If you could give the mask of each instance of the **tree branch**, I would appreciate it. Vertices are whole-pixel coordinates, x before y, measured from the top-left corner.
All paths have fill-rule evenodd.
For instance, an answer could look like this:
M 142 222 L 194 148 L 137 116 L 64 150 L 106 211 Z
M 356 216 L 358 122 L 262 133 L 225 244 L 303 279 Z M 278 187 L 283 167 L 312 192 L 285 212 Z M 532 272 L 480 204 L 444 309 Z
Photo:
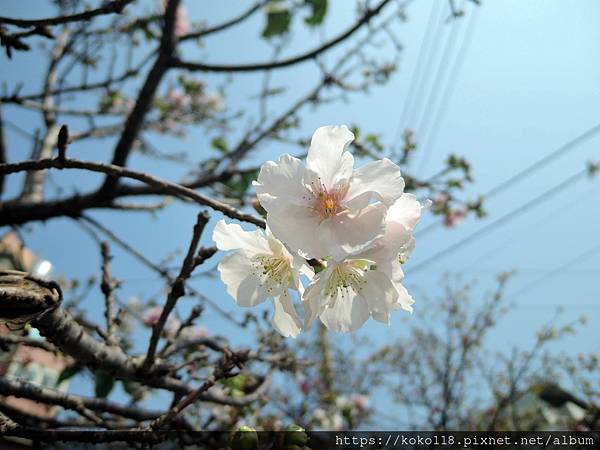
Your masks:
M 343 42 L 370 21 L 374 16 L 378 15 L 391 0 L 383 0 L 375 7 L 371 9 L 367 9 L 361 18 L 351 27 L 336 37 L 316 48 L 296 56 L 278 61 L 252 64 L 228 65 L 212 64 L 196 63 L 184 61 L 177 58 L 173 61 L 173 66 L 179 68 L 192 71 L 217 72 L 245 72 L 267 70 L 291 66 L 305 61 L 313 59 L 330 49 Z
M 236 25 L 240 23 L 249 17 L 270 1 L 271 0 L 262 0 L 257 2 L 247 10 L 238 16 L 222 23 L 196 32 L 190 33 L 180 37 L 180 41 L 202 38 L 207 36 L 224 30 Z
M 158 343 L 168 317 L 175 306 L 179 298 L 185 295 L 185 283 L 192 273 L 196 266 L 195 262 L 196 252 L 201 235 L 209 219 L 209 214 L 205 211 L 198 214 L 196 225 L 194 226 L 193 235 L 185 258 L 178 275 L 171 285 L 165 304 L 163 308 L 158 322 L 154 325 L 147 352 L 144 367 L 150 367 L 153 363 Z
M 7 151 L 6 140 L 4 132 L 3 118 L 2 113 L 2 103 L 0 100 L 0 164 L 5 164 L 7 161 Z M 4 188 L 4 174 L 0 174 L 0 199 L 1 201 Z
M 164 194 L 191 200 L 219 211 L 231 218 L 251 223 L 263 228 L 265 224 L 264 220 L 242 212 L 222 202 L 210 198 L 193 190 L 175 183 L 160 179 L 151 175 L 115 165 L 72 159 L 61 160 L 57 159 L 46 159 L 34 161 L 26 161 L 18 163 L 0 164 L 0 174 L 8 174 L 26 171 L 40 170 L 52 168 L 65 169 L 80 169 L 112 175 L 116 178 L 123 177 L 134 179 L 159 188 Z M 84 197 L 76 197 L 75 206 L 88 203 L 93 204 L 95 200 L 99 204 L 109 205 L 112 200 L 110 194 L 103 198 L 102 193 L 94 193 Z M 0 206 L 2 213 L 0 224 L 22 223 L 32 219 L 24 217 L 11 219 L 10 209 L 7 204 Z M 47 208 L 54 217 L 58 211 L 53 211 L 55 207 L 52 202 L 46 202 L 41 205 Z M 16 204 L 13 209 L 19 210 L 20 205 Z M 76 215 L 74 211 L 68 215 Z M 63 210 L 59 215 L 65 215 Z
M 153 420 L 162 415 L 165 411 L 152 410 L 148 410 L 137 407 L 130 407 L 121 405 L 101 398 L 80 396 L 41 386 L 21 380 L 0 377 L 0 394 L 4 396 L 11 396 L 28 399 L 47 404 L 60 406 L 64 408 L 77 411 L 84 408 L 94 411 L 113 414 L 122 417 L 140 421 L 149 420 Z
M 126 119 L 125 126 L 113 153 L 112 164 L 121 166 L 125 166 L 133 144 L 141 129 L 146 115 L 150 109 L 160 82 L 167 71 L 170 67 L 177 40 L 174 30 L 177 10 L 180 0 L 170 0 L 167 5 L 164 18 L 161 41 L 156 61 L 150 70 L 139 93 L 134 107 Z M 116 184 L 116 178 L 108 176 L 100 190 L 104 192 L 113 190 Z
M 115 13 L 121 13 L 126 6 L 134 0 L 113 0 L 101 7 L 91 10 L 75 14 L 42 19 L 27 20 L 23 19 L 17 19 L 5 17 L 0 17 L 0 25 L 2 23 L 15 26 L 22 28 L 33 27 L 40 27 L 56 25 L 74 22 L 87 21 L 97 16 Z
M 115 312 L 114 283 L 111 274 L 111 258 L 109 247 L 107 242 L 102 242 L 100 245 L 101 249 L 102 263 L 102 279 L 100 287 L 105 299 L 105 313 L 107 336 L 109 343 L 113 344 L 117 344 L 116 340 L 115 319 Z

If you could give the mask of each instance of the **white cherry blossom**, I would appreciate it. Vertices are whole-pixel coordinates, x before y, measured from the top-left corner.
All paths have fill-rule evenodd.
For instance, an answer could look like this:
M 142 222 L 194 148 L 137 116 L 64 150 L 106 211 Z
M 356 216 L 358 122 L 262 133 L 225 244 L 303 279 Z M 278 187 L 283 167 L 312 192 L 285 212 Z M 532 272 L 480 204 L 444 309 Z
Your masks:
M 284 336 L 297 336 L 302 328 L 288 289 L 303 291 L 299 278 L 301 273 L 311 277 L 314 272 L 300 256 L 291 254 L 268 230 L 245 231 L 238 224 L 228 224 L 222 220 L 217 223 L 213 233 L 213 240 L 217 243 L 217 248 L 224 251 L 234 250 L 236 251 L 224 257 L 218 266 L 221 278 L 227 287 L 227 291 L 235 300 L 237 304 L 243 307 L 253 307 L 271 297 L 274 306 L 273 325 Z
M 382 323 L 389 324 L 391 311 L 401 309 L 412 312 L 413 299 L 402 284 L 404 274 L 401 266 L 410 255 L 415 243 L 412 233 L 419 219 L 424 206 L 412 194 L 404 194 L 389 208 L 384 235 L 375 240 L 367 249 L 349 256 L 344 261 L 328 261 L 326 269 L 315 276 L 303 295 L 303 301 L 305 312 L 305 329 L 317 316 L 330 330 L 344 332 L 355 331 L 363 325 L 370 316 Z
M 255 185 L 260 203 L 267 212 L 267 222 L 272 232 L 290 248 L 312 258 L 332 257 L 336 260 L 342 260 L 347 256 L 366 248 L 384 232 L 386 211 L 403 193 L 404 183 L 398 166 L 387 159 L 370 162 L 357 170 L 353 170 L 354 158 L 346 149 L 355 136 L 346 126 L 328 126 L 317 129 L 313 136 L 305 165 L 298 159 L 286 154 L 281 156 L 278 162 L 269 161 L 263 165 Z

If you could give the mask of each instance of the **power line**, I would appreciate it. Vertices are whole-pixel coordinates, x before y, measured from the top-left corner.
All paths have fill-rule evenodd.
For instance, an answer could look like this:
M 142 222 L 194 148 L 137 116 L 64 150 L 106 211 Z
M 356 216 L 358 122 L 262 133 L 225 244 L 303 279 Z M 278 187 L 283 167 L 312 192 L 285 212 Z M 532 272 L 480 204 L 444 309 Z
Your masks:
M 493 197 L 511 185 L 517 182 L 536 171 L 544 167 L 554 160 L 591 138 L 600 131 L 600 123 L 585 131 L 571 140 L 557 148 L 552 152 L 499 184 L 488 191 L 483 196 L 488 199 Z M 415 236 L 421 236 L 440 226 L 443 221 L 436 221 L 421 229 L 415 232 Z
M 437 28 L 434 33 L 432 45 L 425 59 L 424 72 L 418 78 L 418 83 L 415 92 L 416 104 L 412 105 L 408 112 L 407 120 L 405 123 L 405 127 L 414 127 L 416 124 L 416 119 L 420 117 L 420 113 L 422 101 L 423 96 L 422 93 L 426 90 L 429 83 L 431 70 L 428 70 L 435 64 L 434 62 L 437 58 L 439 47 L 438 43 L 442 38 L 444 27 L 443 14 L 439 14 Z
M 493 222 L 457 242 L 427 258 L 411 268 L 411 272 L 414 273 L 420 270 L 433 261 L 441 258 L 453 251 L 467 244 L 488 233 L 503 224 L 528 211 L 533 207 L 546 201 L 570 185 L 589 173 L 588 168 L 584 168 L 557 185 L 531 200 L 501 217 Z
M 541 283 L 561 272 L 568 268 L 578 264 L 582 261 L 600 252 L 600 244 L 599 244 L 589 249 L 588 249 L 572 259 L 550 271 L 536 280 L 526 285 L 522 288 L 511 294 L 512 297 L 516 297 L 528 291 L 537 286 Z
M 404 125 L 406 124 L 407 117 L 415 98 L 416 86 L 421 77 L 420 74 L 422 70 L 423 63 L 425 59 L 424 56 L 429 54 L 429 50 L 432 37 L 434 35 L 433 28 L 436 22 L 436 14 L 440 16 L 442 2 L 438 0 L 433 0 L 430 13 L 421 44 L 419 49 L 415 67 L 412 74 L 409 88 L 407 92 L 408 96 L 405 102 L 397 127 L 395 135 L 394 142 L 398 142 Z M 439 28 L 439 17 L 437 21 Z
M 440 91 L 440 87 L 443 81 L 444 76 L 447 72 L 451 55 L 455 46 L 458 28 L 457 20 L 452 20 L 451 29 L 446 38 L 439 63 L 435 72 L 434 79 L 424 103 L 424 108 L 418 122 L 415 127 L 421 137 L 425 135 L 429 119 L 431 116 L 431 110 L 433 105 L 437 100 Z M 417 174 L 420 172 L 417 169 Z
M 448 105 L 456 86 L 457 78 L 459 74 L 469 47 L 474 30 L 479 7 L 477 7 L 470 13 L 469 22 L 466 28 L 462 41 L 458 50 L 445 86 L 442 92 L 442 97 L 434 115 L 434 119 L 432 123 L 431 132 L 423 135 L 422 140 L 423 144 L 423 155 L 419 171 L 424 169 L 433 150 L 432 148 L 435 144 L 440 127 Z
M 519 240 L 513 237 L 510 241 L 485 253 L 476 259 L 464 270 L 468 270 L 476 266 L 481 262 L 488 259 L 491 256 L 505 249 L 509 246 L 513 244 Z M 543 224 L 556 217 L 556 208 L 551 213 L 545 216 L 541 219 L 537 221 L 525 231 L 521 233 L 521 238 L 528 235 L 529 232 L 537 230 L 539 225 Z M 577 207 L 588 206 L 583 202 L 573 202 L 571 198 L 569 201 L 561 205 L 558 209 L 563 215 L 567 212 Z M 588 198 L 593 194 L 597 187 L 587 190 L 582 196 L 584 198 Z

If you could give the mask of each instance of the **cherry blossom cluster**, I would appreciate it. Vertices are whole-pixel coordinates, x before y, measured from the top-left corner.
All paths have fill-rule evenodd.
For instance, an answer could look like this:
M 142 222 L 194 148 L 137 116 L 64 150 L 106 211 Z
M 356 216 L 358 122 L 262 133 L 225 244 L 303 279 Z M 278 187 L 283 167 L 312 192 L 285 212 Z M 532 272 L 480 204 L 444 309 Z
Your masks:
M 402 284 L 404 276 L 402 266 L 416 245 L 412 233 L 426 205 L 419 202 L 413 194 L 404 193 L 404 181 L 399 167 L 388 159 L 376 160 L 354 170 L 354 156 L 346 149 L 355 137 L 346 126 L 328 126 L 317 129 L 312 139 L 305 163 L 289 154 L 282 155 L 277 162 L 269 161 L 264 164 L 254 184 L 260 204 L 267 213 L 267 230 L 246 231 L 238 225 L 220 221 L 215 227 L 213 238 L 221 251 L 234 251 L 224 257 L 218 267 L 228 292 L 241 307 L 252 307 L 270 298 L 274 306 L 273 326 L 283 335 L 295 337 L 318 317 L 328 329 L 341 332 L 357 331 L 371 316 L 378 321 L 389 325 L 391 311 L 398 310 L 412 311 L 413 300 Z M 304 314 L 301 322 L 291 295 L 294 291 L 298 293 Z

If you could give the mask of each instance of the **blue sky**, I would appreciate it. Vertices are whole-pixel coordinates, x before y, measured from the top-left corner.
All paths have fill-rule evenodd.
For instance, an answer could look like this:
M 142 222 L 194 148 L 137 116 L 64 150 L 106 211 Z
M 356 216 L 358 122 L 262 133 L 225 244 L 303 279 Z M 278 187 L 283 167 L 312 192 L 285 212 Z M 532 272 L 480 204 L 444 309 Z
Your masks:
M 600 63 L 598 59 L 600 4 L 593 0 L 580 0 L 576 7 L 570 2 L 483 0 L 481 8 L 467 7 L 467 16 L 451 24 L 444 24 L 434 45 L 438 50 L 416 84 L 411 81 L 433 0 L 413 0 L 407 8 L 408 21 L 397 32 L 405 48 L 398 71 L 388 85 L 352 97 L 348 105 L 333 104 L 314 111 L 305 111 L 302 130 L 307 137 L 316 127 L 326 124 L 358 123 L 363 129 L 379 133 L 386 144 L 393 144 L 411 84 L 419 87 L 406 126 L 416 127 L 439 67 L 441 51 L 452 27 L 456 27 L 456 43 L 461 43 L 472 20 L 468 45 L 425 163 L 419 154 L 408 171 L 428 175 L 436 172 L 450 151 L 465 156 L 471 162 L 476 182 L 468 190 L 470 198 L 486 192 L 600 122 Z M 489 233 L 412 274 L 411 267 L 510 212 L 581 170 L 587 160 L 600 159 L 600 134 L 517 183 L 509 186 L 487 203 L 488 219 L 470 219 L 455 229 L 439 229 L 418 239 L 417 248 L 405 269 L 407 285 L 416 300 L 415 315 L 428 313 L 419 308 L 419 296 L 438 293 L 443 272 L 460 273 L 465 280 L 478 279 L 477 293 L 493 289 L 495 272 L 517 269 L 507 291 L 513 307 L 495 331 L 491 346 L 497 349 L 530 344 L 537 329 L 554 315 L 557 306 L 563 306 L 562 316 L 566 322 L 584 314 L 593 320 L 577 334 L 558 346 L 571 353 L 597 350 L 600 335 L 594 319 L 599 312 L 600 250 L 581 260 L 579 256 L 599 244 L 600 179 L 583 179 Z M 187 245 L 196 209 L 176 204 L 156 220 L 140 214 L 91 213 L 156 260 Z M 55 264 L 59 272 L 82 278 L 99 270 L 99 251 L 72 221 L 61 219 L 32 225 L 27 236 L 29 246 Z M 259 16 L 234 32 L 215 35 L 202 49 L 186 48 L 186 57 L 212 62 L 249 62 L 270 59 L 271 49 L 257 38 L 264 18 Z M 355 16 L 355 2 L 334 1 L 323 30 L 311 33 L 294 23 L 293 43 L 283 56 L 306 49 L 335 34 Z M 125 299 L 133 294 L 146 299 L 160 289 L 151 273 L 113 245 L 115 275 L 127 282 L 119 294 Z M 35 52 L 16 54 L 10 62 L 0 55 L 0 81 L 11 87 L 22 80 L 25 93 L 39 89 L 41 70 Z M 275 110 L 308 89 L 316 74 L 312 62 L 273 74 L 273 85 L 286 84 L 293 88 L 273 105 Z M 229 0 L 220 2 L 186 1 L 190 18 L 216 24 L 245 5 Z M 260 90 L 261 77 L 252 74 L 236 76 L 225 103 L 240 109 Z M 47 13 L 37 0 L 3 1 L 2 15 L 32 17 Z M 359 332 L 384 343 L 392 336 L 402 336 L 404 325 L 398 312 L 389 328 L 371 322 Z M 106 140 L 69 148 L 73 155 L 85 159 L 107 159 L 113 142 Z M 205 151 L 209 137 L 196 129 L 182 142 L 157 140 L 157 144 L 174 146 L 168 150 Z M 236 310 L 233 301 L 227 297 L 219 279 L 203 279 L 194 283 L 227 310 Z M 202 321 L 213 333 L 229 335 L 240 342 L 244 337 L 209 308 Z M 133 157 L 131 165 L 175 180 L 182 168 L 147 161 Z M 7 130 L 10 160 L 25 159 L 30 150 L 12 129 Z M 32 116 L 5 105 L 3 115 L 26 128 L 31 128 Z M 95 179 L 86 175 L 53 173 L 54 180 L 66 179 L 78 186 L 94 185 Z M 269 145 L 254 159 L 255 164 L 288 150 Z M 102 304 L 100 293 L 89 298 L 88 310 L 99 315 Z M 442 87 L 452 71 L 452 56 L 441 68 Z M 14 176 L 8 180 L 8 191 L 15 192 L 21 185 Z M 205 76 L 210 85 L 217 87 L 216 76 Z M 537 281 L 536 285 L 515 296 L 511 295 Z M 147 1 L 140 7 L 148 11 L 155 3 Z M 431 96 L 439 101 L 443 94 L 442 88 Z M 425 215 L 423 226 L 436 219 Z M 324 59 L 331 60 L 340 55 L 335 51 Z M 572 259 L 578 262 L 556 271 Z

